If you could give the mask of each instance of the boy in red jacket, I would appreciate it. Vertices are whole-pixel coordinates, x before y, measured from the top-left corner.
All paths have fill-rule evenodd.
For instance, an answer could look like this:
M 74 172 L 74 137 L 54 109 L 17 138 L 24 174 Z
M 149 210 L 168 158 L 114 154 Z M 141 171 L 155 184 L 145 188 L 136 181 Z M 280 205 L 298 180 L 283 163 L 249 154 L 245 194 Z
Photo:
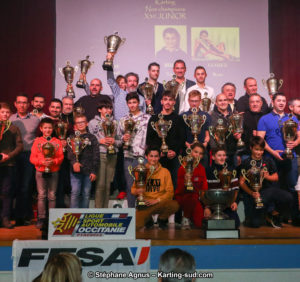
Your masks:
M 192 175 L 193 191 L 186 191 L 184 183 L 185 175 L 186 172 L 184 167 L 182 166 L 179 168 L 178 173 L 177 187 L 175 193 L 175 198 L 180 205 L 184 213 L 182 221 L 181 229 L 190 229 L 190 221 L 191 219 L 195 226 L 200 228 L 202 226 L 203 214 L 203 208 L 201 203 L 199 199 L 199 194 L 200 190 L 207 190 L 207 181 L 206 177 L 205 168 L 199 163 L 195 168 Z M 191 154 L 193 158 L 201 160 L 205 151 L 204 146 L 200 143 L 197 142 L 191 145 Z
M 55 208 L 56 196 L 56 192 L 58 180 L 58 172 L 61 164 L 64 158 L 63 149 L 62 145 L 60 140 L 51 136 L 53 131 L 53 120 L 50 118 L 45 118 L 41 120 L 40 127 L 43 136 L 36 138 L 31 149 L 30 162 L 35 166 L 36 170 L 36 179 L 38 194 L 38 220 L 36 226 L 41 229 L 46 223 L 46 217 L 47 213 L 46 208 L 46 200 L 48 197 L 48 208 Z

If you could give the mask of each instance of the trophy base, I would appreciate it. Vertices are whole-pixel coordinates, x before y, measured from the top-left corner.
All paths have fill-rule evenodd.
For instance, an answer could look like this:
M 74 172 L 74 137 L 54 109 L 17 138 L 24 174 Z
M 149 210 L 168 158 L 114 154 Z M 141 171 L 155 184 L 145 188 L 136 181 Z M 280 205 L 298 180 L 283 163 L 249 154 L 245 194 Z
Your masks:
M 76 84 L 76 87 L 79 88 L 84 88 L 85 87 L 83 82 L 82 81 L 78 81 Z
M 255 209 L 260 209 L 264 208 L 264 206 L 262 202 L 260 203 L 256 203 Z
M 136 209 L 139 210 L 145 210 L 148 206 L 144 203 L 139 202 L 139 203 L 136 204 Z
M 240 230 L 238 229 L 236 230 L 205 230 L 204 235 L 206 240 L 207 239 L 239 239 L 240 237 Z
M 104 61 L 102 66 L 103 70 L 109 71 L 113 71 L 113 63 L 108 61 Z
M 194 192 L 194 187 L 192 186 L 186 186 L 185 190 L 187 191 L 185 192 Z
M 292 160 L 294 157 L 292 152 L 287 152 L 285 151 L 283 155 L 283 158 L 286 159 Z
M 208 220 L 203 222 L 204 228 L 205 228 L 204 233 L 204 235 L 206 239 L 231 238 L 236 239 L 240 238 L 240 234 L 239 229 L 235 229 L 235 221 L 232 219 L 219 220 L 208 219 Z

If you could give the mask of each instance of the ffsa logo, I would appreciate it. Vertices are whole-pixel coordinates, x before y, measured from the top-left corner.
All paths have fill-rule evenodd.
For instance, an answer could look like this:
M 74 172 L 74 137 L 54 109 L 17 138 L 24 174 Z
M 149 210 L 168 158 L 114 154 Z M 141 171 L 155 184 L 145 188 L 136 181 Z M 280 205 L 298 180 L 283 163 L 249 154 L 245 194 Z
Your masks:
M 18 263 L 18 267 L 28 267 L 32 261 L 43 261 L 56 254 L 63 252 L 67 252 L 76 254 L 80 259 L 83 267 L 100 265 L 103 266 L 110 266 L 113 264 L 119 264 L 125 266 L 141 265 L 145 263 L 149 257 L 150 247 L 121 247 L 117 248 L 110 252 L 105 253 L 104 249 L 91 247 L 89 248 L 25 248 L 23 249 Z

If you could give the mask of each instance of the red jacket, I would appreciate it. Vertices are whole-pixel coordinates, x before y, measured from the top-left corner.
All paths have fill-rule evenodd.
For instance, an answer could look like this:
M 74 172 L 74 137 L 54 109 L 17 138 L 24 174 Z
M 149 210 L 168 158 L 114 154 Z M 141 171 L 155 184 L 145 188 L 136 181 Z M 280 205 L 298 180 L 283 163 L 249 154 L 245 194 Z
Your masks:
M 42 151 L 42 146 L 47 142 L 48 142 L 44 137 L 40 137 L 36 138 L 32 146 L 31 150 L 30 161 L 35 167 L 37 171 L 44 172 L 45 168 L 45 167 L 42 163 L 44 162 L 45 158 Z M 54 145 L 55 149 L 55 151 L 53 159 L 53 163 L 50 167 L 51 172 L 55 172 L 59 170 L 61 164 L 64 158 L 63 149 L 62 145 L 60 140 L 54 137 L 52 137 L 50 141 L 48 141 Z
M 199 191 L 202 190 L 207 190 L 208 188 L 206 176 L 205 169 L 201 164 L 197 164 L 199 165 L 194 169 L 192 179 L 194 190 L 192 193 L 199 195 Z M 180 197 L 187 193 L 185 190 L 184 184 L 184 180 L 185 170 L 183 166 L 181 166 L 178 171 L 177 186 L 175 193 L 175 199 L 178 195 Z

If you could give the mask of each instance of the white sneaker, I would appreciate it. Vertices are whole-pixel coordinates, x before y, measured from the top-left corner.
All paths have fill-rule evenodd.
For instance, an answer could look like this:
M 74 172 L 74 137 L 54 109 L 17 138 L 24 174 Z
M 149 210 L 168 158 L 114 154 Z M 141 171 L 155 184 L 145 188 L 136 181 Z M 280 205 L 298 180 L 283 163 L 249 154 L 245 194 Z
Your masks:
M 184 217 L 183 216 L 181 224 L 181 228 L 182 230 L 186 230 L 191 229 L 190 224 L 190 220 L 188 218 Z

